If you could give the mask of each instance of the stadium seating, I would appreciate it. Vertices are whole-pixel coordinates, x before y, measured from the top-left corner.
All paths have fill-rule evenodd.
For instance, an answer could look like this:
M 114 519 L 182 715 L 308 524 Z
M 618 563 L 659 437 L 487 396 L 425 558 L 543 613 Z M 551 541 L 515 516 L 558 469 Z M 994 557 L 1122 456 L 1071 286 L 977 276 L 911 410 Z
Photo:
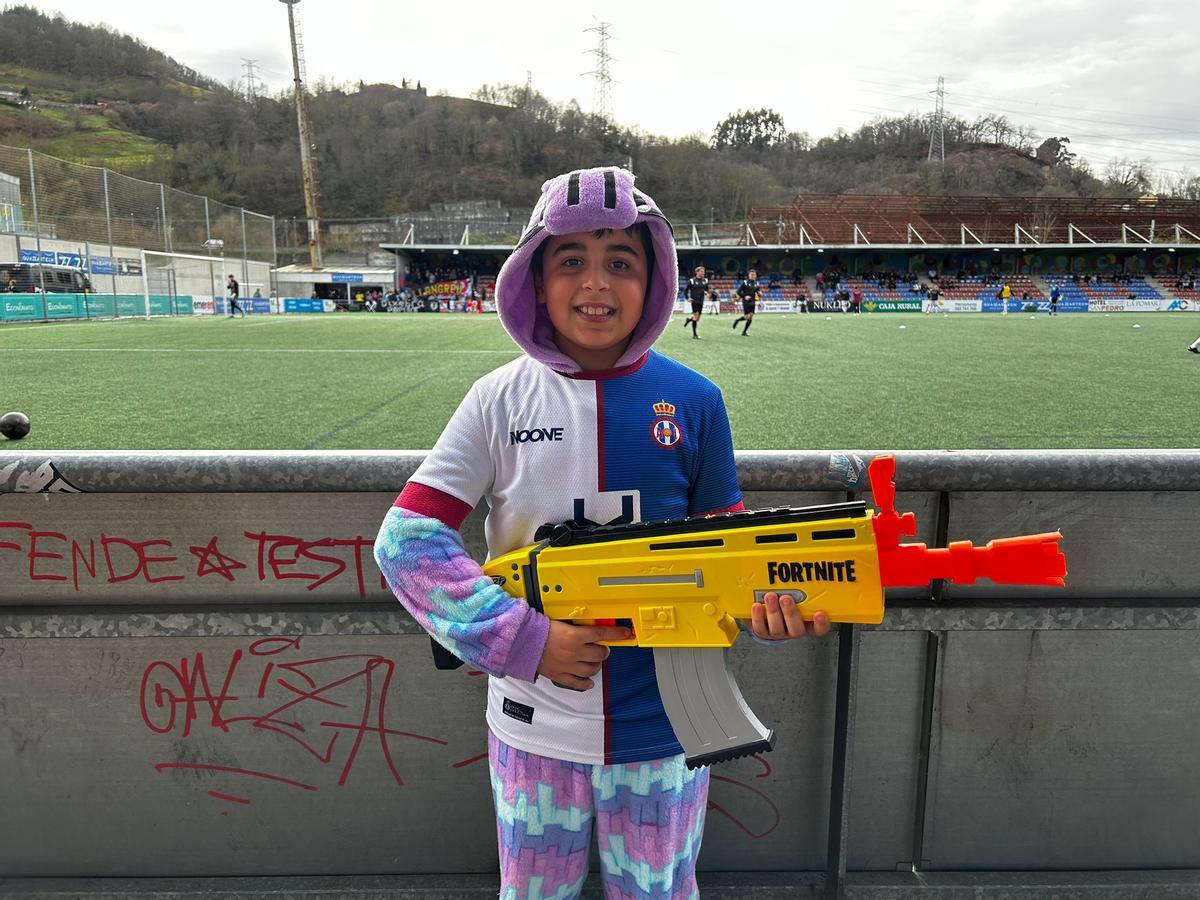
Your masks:
M 919 299 L 923 297 L 923 293 L 911 291 L 911 282 L 897 283 L 894 289 L 887 288 L 885 283 L 870 276 L 859 277 L 855 276 L 843 276 L 839 282 L 838 287 L 852 292 L 857 287 L 862 291 L 864 302 L 906 299 Z
M 1163 294 L 1141 276 L 1117 283 L 1110 281 L 1086 283 L 1073 281 L 1071 277 L 1066 275 L 1050 275 L 1045 277 L 1048 284 L 1059 286 L 1063 299 L 1102 300 L 1121 300 L 1127 298 L 1131 293 L 1138 299 L 1162 300 Z M 1173 292 L 1178 296 L 1179 292 Z
M 1017 276 L 1007 277 L 1000 281 L 987 282 L 983 276 L 969 276 L 962 279 L 943 279 L 939 284 L 940 295 L 945 299 L 981 300 L 995 298 L 1003 283 L 1009 284 L 1013 299 L 1018 300 L 1027 292 L 1031 301 L 1047 299 L 1045 294 L 1029 276 Z
M 795 284 L 788 278 L 779 282 L 775 287 L 770 287 L 769 280 L 763 280 L 762 300 L 780 300 L 795 304 L 801 295 L 807 300 L 811 300 L 811 293 L 805 283 Z M 736 300 L 735 294 L 741 282 L 738 278 L 721 275 L 710 278 L 710 288 L 717 290 L 722 304 L 726 304 Z M 686 301 L 685 289 L 688 279 L 681 276 L 679 282 L 679 300 Z

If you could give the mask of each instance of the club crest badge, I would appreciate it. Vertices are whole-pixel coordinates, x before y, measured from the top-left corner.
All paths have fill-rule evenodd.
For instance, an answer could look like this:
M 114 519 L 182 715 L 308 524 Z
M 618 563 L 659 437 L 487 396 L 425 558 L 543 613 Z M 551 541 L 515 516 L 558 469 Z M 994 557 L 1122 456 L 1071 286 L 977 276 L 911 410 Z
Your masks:
M 653 409 L 656 417 L 651 427 L 651 434 L 655 443 L 664 448 L 669 449 L 679 444 L 683 436 L 682 429 L 674 418 L 676 411 L 675 405 L 663 400 L 654 404 Z

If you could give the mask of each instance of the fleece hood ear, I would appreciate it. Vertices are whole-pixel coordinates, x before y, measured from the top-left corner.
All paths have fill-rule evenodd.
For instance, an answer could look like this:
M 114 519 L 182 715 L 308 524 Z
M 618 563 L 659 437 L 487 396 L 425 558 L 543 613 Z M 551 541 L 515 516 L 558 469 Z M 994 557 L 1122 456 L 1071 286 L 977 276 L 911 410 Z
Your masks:
M 509 335 L 529 356 L 560 372 L 579 372 L 580 366 L 558 349 L 554 342 L 554 330 L 545 307 L 536 302 L 532 261 L 539 246 L 551 236 L 603 229 L 621 230 L 642 222 L 649 228 L 654 255 L 653 268 L 641 318 L 621 359 L 616 363 L 618 368 L 635 362 L 652 346 L 670 321 L 678 293 L 678 266 L 672 227 L 648 195 L 634 187 L 634 175 L 618 166 L 573 171 L 546 181 L 520 242 L 501 268 L 495 290 L 497 309 L 502 323 Z

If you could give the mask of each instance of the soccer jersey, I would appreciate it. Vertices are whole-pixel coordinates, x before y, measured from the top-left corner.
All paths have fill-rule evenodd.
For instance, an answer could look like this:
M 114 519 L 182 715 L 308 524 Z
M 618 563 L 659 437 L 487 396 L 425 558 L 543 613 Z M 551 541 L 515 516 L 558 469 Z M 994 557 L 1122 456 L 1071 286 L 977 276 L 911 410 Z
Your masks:
M 761 284 L 756 280 L 747 279 L 740 284 L 737 292 L 744 302 L 755 302 L 760 299 L 761 289 Z
M 601 524 L 669 519 L 730 508 L 740 502 L 729 425 L 720 392 L 709 380 L 675 361 L 651 351 L 634 364 L 619 370 L 563 375 L 525 356 L 477 380 L 412 480 L 452 496 L 472 507 L 484 499 L 488 505 L 485 532 L 490 557 L 532 543 L 538 526 L 573 519 Z M 490 678 L 487 717 L 490 729 L 508 745 L 541 755 L 588 764 L 615 764 L 660 758 L 681 752 L 657 691 L 652 650 L 614 647 L 588 692 L 555 687 L 544 676 L 531 683 L 512 678 Z
M 703 278 L 693 277 L 688 279 L 687 290 L 688 294 L 692 302 L 703 302 L 709 288 L 709 279 L 706 277 Z

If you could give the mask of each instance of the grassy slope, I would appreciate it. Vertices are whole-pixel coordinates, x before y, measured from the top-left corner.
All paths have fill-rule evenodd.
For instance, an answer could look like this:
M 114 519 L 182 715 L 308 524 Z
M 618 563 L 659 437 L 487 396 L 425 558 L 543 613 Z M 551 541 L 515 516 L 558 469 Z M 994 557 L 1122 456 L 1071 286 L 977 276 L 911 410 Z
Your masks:
M 29 122 L 26 111 L 0 105 L 0 143 L 20 147 L 31 146 L 37 151 L 82 164 L 107 166 L 114 169 L 146 166 L 169 153 L 169 148 L 149 138 L 114 127 L 98 110 L 80 110 L 41 106 L 30 114 L 41 123 L 35 139 L 30 143 L 28 133 Z M 28 85 L 35 100 L 68 103 L 77 103 L 83 90 L 95 96 L 121 99 L 129 94 L 129 79 L 111 79 L 93 83 L 80 82 L 67 75 L 5 65 L 0 67 L 0 84 L 18 88 Z M 202 89 L 174 82 L 175 90 L 194 94 Z
M 658 347 L 709 376 L 724 389 L 739 449 L 1194 447 L 1200 400 L 1188 386 L 1200 368 L 1200 357 L 1184 352 L 1200 326 L 1200 315 L 1016 316 L 760 316 L 746 339 L 729 329 L 730 317 L 703 319 L 700 341 L 692 341 L 676 319 Z M 27 411 L 35 428 L 21 449 L 84 448 L 429 448 L 473 379 L 516 355 L 494 316 L 357 316 L 238 320 L 212 319 L 0 327 L 0 351 L 7 364 L 0 406 Z

